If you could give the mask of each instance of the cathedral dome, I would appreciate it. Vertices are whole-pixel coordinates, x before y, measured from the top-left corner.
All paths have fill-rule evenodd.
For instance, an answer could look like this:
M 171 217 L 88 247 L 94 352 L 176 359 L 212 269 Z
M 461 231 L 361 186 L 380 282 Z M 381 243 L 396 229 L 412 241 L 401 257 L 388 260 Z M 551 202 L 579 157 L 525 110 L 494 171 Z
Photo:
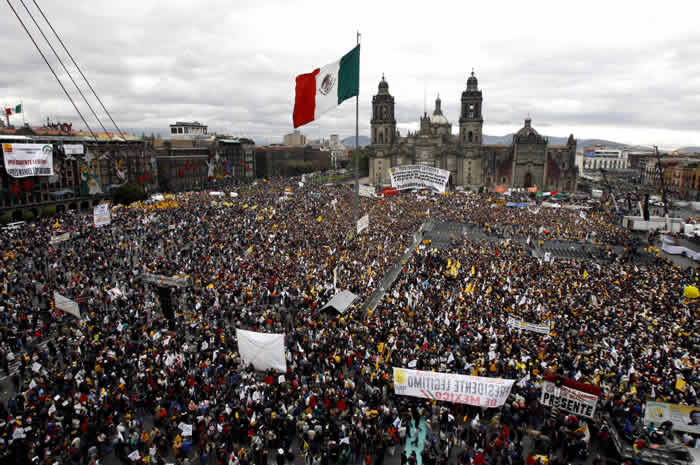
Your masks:
M 531 119 L 528 117 L 525 121 L 524 127 L 519 130 L 516 134 L 517 136 L 526 137 L 530 136 L 531 134 L 537 136 L 539 136 L 538 132 L 533 128 L 531 126 Z
M 430 118 L 431 124 L 436 125 L 447 125 L 450 123 L 449 122 L 445 116 L 441 114 L 435 115 L 435 114 Z
M 438 93 L 435 103 L 435 109 L 430 119 L 432 125 L 449 125 L 447 118 L 443 114 L 441 110 L 441 100 Z

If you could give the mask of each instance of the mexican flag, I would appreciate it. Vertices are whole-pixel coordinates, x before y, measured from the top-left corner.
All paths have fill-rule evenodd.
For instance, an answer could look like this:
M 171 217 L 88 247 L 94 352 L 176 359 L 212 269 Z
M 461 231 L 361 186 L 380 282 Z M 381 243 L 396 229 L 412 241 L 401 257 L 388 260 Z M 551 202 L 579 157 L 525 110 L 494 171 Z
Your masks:
M 359 43 L 355 48 L 345 55 L 339 60 L 317 69 L 310 73 L 300 75 L 296 77 L 296 92 L 293 119 L 294 129 L 317 119 L 323 114 L 339 105 L 348 98 L 359 95 L 359 79 L 360 47 Z
M 541 196 L 546 197 L 555 195 L 559 192 L 557 191 L 551 191 L 547 192 L 537 192 L 536 196 Z
M 13 108 L 5 108 L 5 111 L 6 115 L 9 115 L 22 113 L 22 104 L 18 104 Z

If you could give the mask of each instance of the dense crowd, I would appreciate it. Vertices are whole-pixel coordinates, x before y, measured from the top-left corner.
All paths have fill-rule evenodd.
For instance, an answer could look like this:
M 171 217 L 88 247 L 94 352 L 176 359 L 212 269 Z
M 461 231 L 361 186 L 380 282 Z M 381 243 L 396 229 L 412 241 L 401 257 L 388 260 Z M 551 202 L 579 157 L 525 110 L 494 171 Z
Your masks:
M 576 459 L 590 452 L 591 440 L 583 439 L 583 425 L 602 448 L 608 445 L 601 417 L 591 420 L 545 409 L 538 401 L 544 375 L 555 374 L 603 389 L 599 407 L 628 440 L 638 442 L 650 436 L 641 419 L 645 400 L 697 405 L 697 302 L 683 298 L 683 287 L 695 281 L 694 275 L 664 261 L 642 266 L 620 258 L 604 265 L 578 261 L 545 262 L 532 256 L 529 245 L 551 238 L 632 247 L 633 239 L 604 204 L 570 203 L 571 208 L 552 208 L 541 203 L 514 209 L 487 195 L 408 193 L 385 199 L 361 199 L 360 211 L 371 218 L 367 232 L 355 233 L 352 192 L 347 186 L 315 186 L 277 178 L 239 189 L 233 194 L 189 193 L 112 209 L 112 224 L 95 229 L 92 216 L 75 212 L 2 233 L 0 316 L 2 320 L 2 360 L 13 385 L 0 409 L 0 450 L 6 463 L 76 464 L 111 463 L 287 464 L 304 460 L 310 464 L 381 464 L 387 455 L 401 455 L 401 463 L 516 464 Z M 392 367 L 406 367 L 517 380 L 505 405 L 494 410 L 394 395 Z M 234 329 L 286 334 L 287 373 L 259 372 L 241 364 Z M 426 241 L 413 244 L 414 234 L 428 218 L 470 224 L 498 240 L 452 237 L 453 247 L 440 251 Z M 173 326 L 164 318 L 153 286 L 139 278 L 145 273 L 178 276 L 190 284 L 172 292 L 178 316 Z M 374 311 L 362 306 L 389 268 L 410 248 L 415 247 L 398 278 Z M 340 288 L 357 294 L 360 302 L 341 315 L 320 310 Z M 53 291 L 80 303 L 83 313 L 81 321 L 52 307 Z M 508 329 L 508 317 L 552 325 L 550 335 Z M 410 444 L 424 440 L 421 457 L 409 454 Z M 50 239 L 67 231 L 71 239 L 54 243 Z M 696 438 L 687 435 L 681 439 L 694 446 Z

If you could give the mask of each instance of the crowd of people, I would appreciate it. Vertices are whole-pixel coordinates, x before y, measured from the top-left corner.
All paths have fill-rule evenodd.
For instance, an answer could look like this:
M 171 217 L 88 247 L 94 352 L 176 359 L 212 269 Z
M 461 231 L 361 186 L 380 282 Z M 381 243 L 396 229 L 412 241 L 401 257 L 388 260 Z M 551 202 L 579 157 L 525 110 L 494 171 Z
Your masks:
M 603 412 L 630 442 L 649 437 L 641 418 L 646 400 L 697 405 L 697 302 L 683 298 L 683 286 L 696 282 L 693 274 L 665 261 L 644 265 L 620 259 L 603 265 L 591 261 L 543 260 L 534 257 L 529 246 L 549 238 L 630 247 L 634 240 L 604 204 L 579 203 L 572 208 L 550 208 L 541 204 L 511 209 L 488 194 L 408 192 L 383 199 L 361 198 L 360 211 L 370 217 L 370 227 L 358 235 L 354 224 L 352 191 L 346 186 L 313 186 L 294 179 L 273 179 L 225 193 L 196 192 L 113 208 L 110 225 L 95 228 L 91 212 L 73 212 L 2 232 L 0 315 L 2 326 L 1 358 L 11 386 L 0 408 L 0 453 L 7 464 L 175 463 L 239 465 L 292 464 L 382 464 L 386 456 L 400 456 L 401 463 L 506 464 L 570 461 L 607 445 Z M 393 366 L 517 380 L 504 407 L 490 409 L 394 395 Z M 549 373 L 602 388 L 598 415 L 592 420 L 545 408 L 539 401 L 543 377 Z M 237 349 L 236 329 L 285 334 L 287 373 L 260 372 L 244 364 Z M 439 251 L 427 241 L 414 243 L 414 234 L 427 219 L 476 225 L 489 239 L 452 236 L 452 247 Z M 164 318 L 155 287 L 141 277 L 146 273 L 177 277 L 188 284 L 171 292 L 176 312 L 174 323 Z M 403 270 L 374 310 L 362 305 L 397 261 Z M 357 303 L 341 315 L 321 309 L 341 288 L 359 295 Z M 508 317 L 552 326 L 548 335 L 508 328 Z M 80 304 L 80 320 L 55 308 L 54 291 Z M 684 442 L 695 446 L 697 438 L 685 435 Z M 414 249 L 407 260 L 400 262 L 407 249 Z M 51 240 L 68 232 L 68 241 Z

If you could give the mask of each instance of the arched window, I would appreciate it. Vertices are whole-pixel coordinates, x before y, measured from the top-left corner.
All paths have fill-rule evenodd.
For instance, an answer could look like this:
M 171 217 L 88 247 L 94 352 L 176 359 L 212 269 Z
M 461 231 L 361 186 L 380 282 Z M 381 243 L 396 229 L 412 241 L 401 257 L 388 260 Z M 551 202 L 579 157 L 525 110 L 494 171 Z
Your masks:
M 473 132 L 471 131 L 469 131 L 468 136 L 468 142 L 473 142 Z
M 378 143 L 381 144 L 385 143 L 384 142 L 384 136 L 383 132 L 380 132 L 379 135 L 379 139 Z

